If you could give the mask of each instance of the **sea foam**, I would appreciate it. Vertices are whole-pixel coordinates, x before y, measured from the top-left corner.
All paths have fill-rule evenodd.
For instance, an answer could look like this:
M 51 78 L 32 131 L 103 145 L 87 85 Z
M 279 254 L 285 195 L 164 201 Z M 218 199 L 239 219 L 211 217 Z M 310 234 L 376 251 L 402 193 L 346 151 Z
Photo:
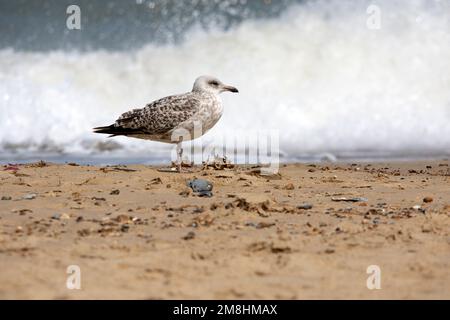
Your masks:
M 30 154 L 38 152 L 58 152 L 66 154 L 131 153 L 142 156 L 168 151 L 164 144 L 120 137 L 108 140 L 105 136 L 92 133 L 91 127 L 111 124 L 121 113 L 167 95 L 189 91 L 195 78 L 203 74 L 211 74 L 240 89 L 239 95 L 223 94 L 225 109 L 224 117 L 205 137 L 204 141 L 220 144 L 221 138 L 234 132 L 278 130 L 281 152 L 291 158 L 325 154 L 337 155 L 356 154 L 450 154 L 450 11 L 447 3 L 426 1 L 376 1 L 381 13 L 380 28 L 374 30 L 367 27 L 369 2 L 334 1 L 310 2 L 290 7 L 280 18 L 248 20 L 229 30 L 208 30 L 192 27 L 182 43 L 159 45 L 149 43 L 136 50 L 114 52 L 103 50 L 80 52 L 73 51 L 23 52 L 10 49 L 0 49 L 0 151 Z

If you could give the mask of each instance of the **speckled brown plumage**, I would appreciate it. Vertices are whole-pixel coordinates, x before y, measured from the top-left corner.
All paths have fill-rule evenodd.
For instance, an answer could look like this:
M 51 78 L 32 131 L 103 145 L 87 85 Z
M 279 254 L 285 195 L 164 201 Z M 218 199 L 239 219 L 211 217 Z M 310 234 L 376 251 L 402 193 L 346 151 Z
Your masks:
M 172 143 L 178 142 L 178 139 L 174 139 L 174 133 L 181 129 L 190 134 L 190 137 L 184 137 L 184 140 L 190 140 L 206 133 L 221 117 L 223 110 L 222 103 L 218 93 L 225 91 L 238 92 L 234 87 L 224 85 L 218 80 L 212 77 L 207 76 L 202 76 L 196 80 L 192 91 L 184 94 L 169 96 L 149 103 L 144 108 L 132 110 L 124 113 L 110 126 L 94 128 L 94 132 L 109 134 L 112 136 L 122 135 L 137 138 Z M 198 127 L 200 126 L 201 131 L 199 135 Z M 194 137 L 194 127 L 196 128 Z

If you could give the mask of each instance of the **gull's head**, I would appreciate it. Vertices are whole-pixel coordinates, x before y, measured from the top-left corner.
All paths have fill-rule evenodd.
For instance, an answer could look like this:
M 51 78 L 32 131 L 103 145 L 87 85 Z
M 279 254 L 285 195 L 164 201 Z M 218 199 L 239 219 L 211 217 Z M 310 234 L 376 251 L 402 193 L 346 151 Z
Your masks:
M 211 76 L 201 76 L 196 79 L 194 83 L 193 90 L 191 91 L 200 92 L 206 92 L 214 94 L 218 94 L 222 92 L 228 91 L 237 93 L 238 91 L 235 87 L 228 85 L 226 85 L 216 78 Z

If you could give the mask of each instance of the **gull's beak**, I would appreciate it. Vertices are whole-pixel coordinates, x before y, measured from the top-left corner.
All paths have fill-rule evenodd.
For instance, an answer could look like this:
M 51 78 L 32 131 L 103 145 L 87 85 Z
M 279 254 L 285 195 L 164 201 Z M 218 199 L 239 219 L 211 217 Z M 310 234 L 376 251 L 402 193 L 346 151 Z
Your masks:
M 223 85 L 223 91 L 228 91 L 236 93 L 240 92 L 238 90 L 238 89 L 232 86 L 225 85 L 224 87 Z

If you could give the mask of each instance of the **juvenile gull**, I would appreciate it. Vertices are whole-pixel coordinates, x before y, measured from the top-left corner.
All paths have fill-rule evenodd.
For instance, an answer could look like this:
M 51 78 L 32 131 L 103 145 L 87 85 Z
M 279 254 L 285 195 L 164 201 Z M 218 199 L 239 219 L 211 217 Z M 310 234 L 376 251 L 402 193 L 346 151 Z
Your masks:
M 115 123 L 109 126 L 99 127 L 94 128 L 94 133 L 110 134 L 110 137 L 119 136 L 121 135 L 136 138 L 169 143 L 177 143 L 177 166 L 179 173 L 181 170 L 182 156 L 183 150 L 181 146 L 182 141 L 190 140 L 200 137 L 215 125 L 220 118 L 223 112 L 223 106 L 219 94 L 225 91 L 238 92 L 236 88 L 232 86 L 226 85 L 216 78 L 211 76 L 200 76 L 195 80 L 192 91 L 184 94 L 168 96 L 150 103 L 143 108 L 139 109 L 134 109 L 124 113 L 117 119 Z

